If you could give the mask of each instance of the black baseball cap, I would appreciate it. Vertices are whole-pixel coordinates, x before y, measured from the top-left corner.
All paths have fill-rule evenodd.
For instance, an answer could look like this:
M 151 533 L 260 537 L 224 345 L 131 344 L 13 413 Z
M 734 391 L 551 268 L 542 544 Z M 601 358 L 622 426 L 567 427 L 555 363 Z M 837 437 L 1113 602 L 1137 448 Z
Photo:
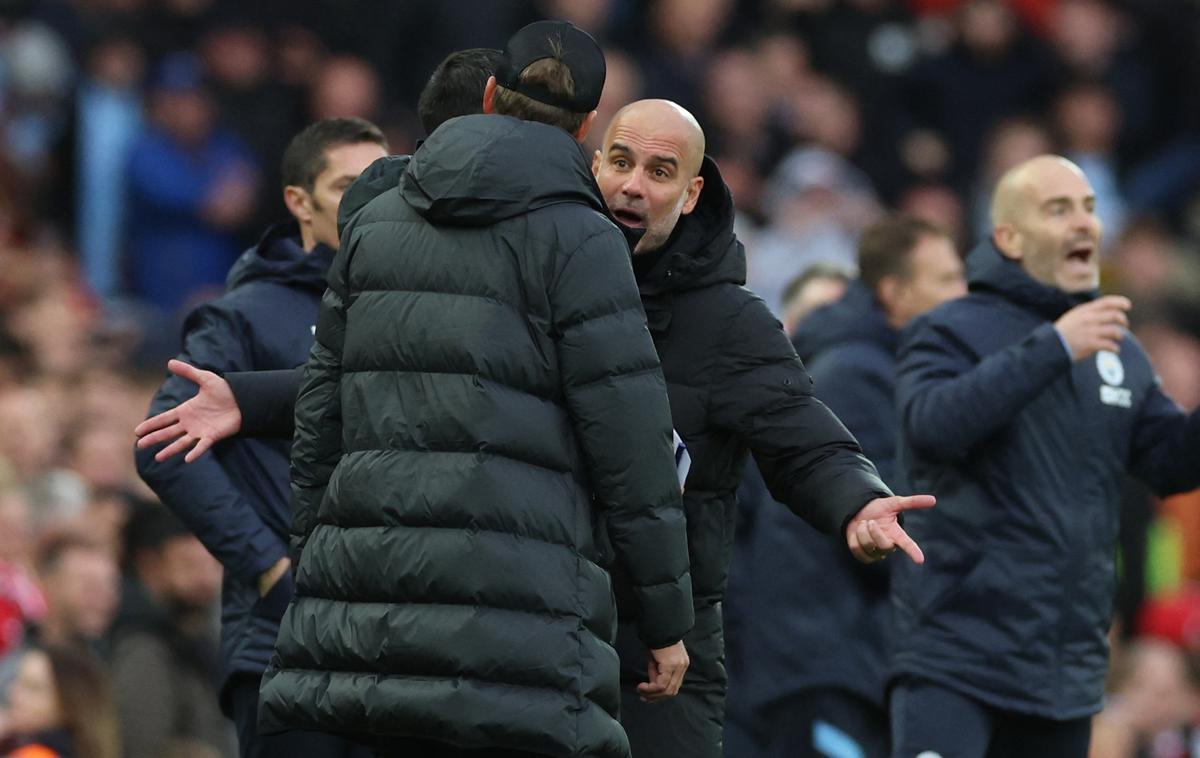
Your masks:
M 498 84 L 545 104 L 564 108 L 580 114 L 595 109 L 599 103 L 606 76 L 606 66 L 603 53 L 597 42 L 586 32 L 567 21 L 538 21 L 521 28 L 506 43 L 495 75 Z M 559 58 L 559 55 L 570 71 L 574 82 L 574 94 L 570 96 L 552 92 L 540 84 L 520 81 L 520 74 L 528 65 L 545 58 Z

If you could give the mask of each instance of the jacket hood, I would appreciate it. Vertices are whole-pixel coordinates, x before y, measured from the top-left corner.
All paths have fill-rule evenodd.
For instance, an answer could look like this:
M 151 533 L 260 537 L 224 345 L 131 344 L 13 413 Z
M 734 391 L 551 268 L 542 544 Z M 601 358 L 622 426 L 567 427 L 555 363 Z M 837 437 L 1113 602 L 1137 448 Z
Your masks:
M 734 207 L 731 193 L 714 161 L 705 155 L 700 172 L 705 181 L 700 197 L 692 213 L 681 217 L 674 230 L 661 250 L 645 254 L 653 258 L 646 270 L 638 279 L 642 295 L 690 289 L 721 283 L 744 284 L 746 279 L 746 259 L 744 247 L 734 234 Z
M 836 302 L 815 311 L 805 319 L 799 328 L 793 342 L 802 361 L 809 362 L 817 355 L 830 348 L 854 342 L 875 344 L 892 354 L 897 351 L 899 332 L 888 323 L 885 315 L 866 286 L 856 281 L 851 284 L 842 298 Z
M 377 159 L 347 188 L 340 202 L 338 212 L 338 231 L 340 236 L 350 218 L 378 196 L 388 191 L 397 189 L 401 178 L 411 160 L 411 155 L 394 155 Z
M 256 245 L 242 254 L 232 267 L 226 281 L 227 289 L 232 290 L 252 282 L 261 281 L 270 281 L 323 293 L 326 288 L 326 275 L 332 263 L 335 251 L 324 244 L 318 244 L 311 252 L 305 252 L 301 244 L 298 223 L 293 221 L 270 227 Z
M 418 149 L 400 179 L 400 192 L 405 201 L 427 220 L 438 225 L 483 226 L 558 203 L 581 203 L 607 215 L 603 200 L 581 146 L 561 128 L 500 115 L 470 115 L 453 119 L 441 125 Z
M 1039 313 L 1048 319 L 1056 319 L 1071 308 L 1095 298 L 1099 292 L 1093 291 L 1071 294 L 1039 282 L 1028 275 L 1018 262 L 1004 256 L 996 247 L 993 241 L 989 238 L 979 243 L 966 258 L 966 270 L 970 292 L 991 292 Z

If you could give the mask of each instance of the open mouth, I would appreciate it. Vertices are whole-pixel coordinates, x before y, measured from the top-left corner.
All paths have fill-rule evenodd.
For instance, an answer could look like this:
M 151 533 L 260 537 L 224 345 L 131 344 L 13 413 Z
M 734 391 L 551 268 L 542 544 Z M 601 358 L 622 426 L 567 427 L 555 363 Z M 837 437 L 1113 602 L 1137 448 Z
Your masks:
M 1075 245 L 1069 249 L 1066 256 L 1068 260 L 1077 261 L 1083 263 L 1089 263 L 1092 259 L 1095 253 L 1095 248 L 1091 243 Z
M 613 211 L 613 216 L 621 223 L 626 226 L 634 228 L 641 228 L 644 224 L 644 219 L 642 215 L 630 210 L 622 209 L 617 209 Z

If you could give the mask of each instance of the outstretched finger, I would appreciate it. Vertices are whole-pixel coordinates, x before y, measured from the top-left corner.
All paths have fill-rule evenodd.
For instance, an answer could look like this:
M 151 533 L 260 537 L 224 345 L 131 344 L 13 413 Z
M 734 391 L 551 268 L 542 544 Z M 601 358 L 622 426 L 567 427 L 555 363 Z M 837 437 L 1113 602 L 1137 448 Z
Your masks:
M 212 438 L 208 437 L 202 437 L 192 449 L 185 455 L 185 463 L 191 463 L 203 455 L 211 448 L 214 443 Z
M 202 384 L 205 377 L 206 372 L 178 359 L 172 359 L 168 361 L 168 370 L 175 375 L 193 382 L 198 385 Z
M 138 438 L 136 445 L 138 449 L 145 449 L 160 444 L 172 441 L 186 433 L 181 423 L 176 423 L 167 427 Z
M 177 422 L 178 418 L 177 408 L 171 408 L 145 420 L 138 424 L 134 429 L 135 435 L 141 438 L 150 433 L 160 430 Z M 148 445 L 156 443 L 148 442 L 144 443 L 139 439 L 138 447 L 143 448 Z
M 196 443 L 196 438 L 186 434 L 184 434 L 177 440 L 161 450 L 155 456 L 155 460 L 159 462 L 163 462 L 183 451 L 190 449 Z
M 925 559 L 923 552 L 916 542 L 909 536 L 899 524 L 891 524 L 888 528 L 888 532 L 895 545 L 900 549 L 904 551 L 915 564 L 919 565 L 924 563 Z
M 915 495 L 899 498 L 896 507 L 896 511 L 904 511 L 930 508 L 936 506 L 936 497 L 929 495 Z

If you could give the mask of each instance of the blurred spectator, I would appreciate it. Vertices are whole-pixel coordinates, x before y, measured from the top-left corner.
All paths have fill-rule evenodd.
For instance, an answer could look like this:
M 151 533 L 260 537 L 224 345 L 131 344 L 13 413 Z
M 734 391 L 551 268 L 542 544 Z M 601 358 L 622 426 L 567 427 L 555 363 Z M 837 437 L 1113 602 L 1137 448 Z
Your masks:
M 214 96 L 224 123 L 248 145 L 255 155 L 260 157 L 281 155 L 291 136 L 303 124 L 299 93 L 277 82 L 272 64 L 270 43 L 263 28 L 254 25 L 248 17 L 238 14 L 215 23 L 200 40 L 199 47 L 206 70 L 211 74 Z M 256 230 L 276 221 L 285 213 L 278 196 L 280 176 L 277 160 L 262 160 L 258 195 L 255 201 L 257 212 L 246 224 Z
M 844 269 L 831 264 L 815 264 L 789 282 L 782 292 L 783 305 L 781 321 L 785 331 L 789 336 L 793 336 L 800 325 L 810 313 L 822 307 L 840 300 L 853 277 Z
M 4 478 L 4 474 L 0 471 L 0 657 L 6 656 L 23 641 L 26 625 L 42 623 L 46 610 L 46 600 L 31 571 L 31 546 L 33 538 L 29 500 L 13 480 Z
M 50 537 L 42 548 L 37 561 L 38 576 L 45 594 L 47 605 L 46 616 L 38 629 L 37 640 L 47 644 L 81 647 L 93 651 L 99 650 L 115 616 L 119 600 L 118 569 L 115 559 L 105 548 L 86 538 L 67 533 L 61 533 Z
M 1096 193 L 1096 214 L 1104 226 L 1106 239 L 1113 240 L 1121 234 L 1125 223 L 1126 211 L 1121 183 L 1119 179 L 1120 169 L 1117 151 L 1117 138 L 1122 116 L 1113 92 L 1101 84 L 1082 82 L 1067 87 L 1057 95 L 1052 105 L 1053 123 L 1063 155 L 1079 165 L 1091 183 Z
M 1062 70 L 1059 76 L 1065 79 L 1093 81 L 1108 90 L 1120 119 L 1110 139 L 1114 149 L 1119 141 L 1124 151 L 1136 155 L 1144 151 L 1153 131 L 1155 114 L 1159 112 L 1157 87 L 1142 56 L 1128 44 L 1130 37 L 1127 20 L 1112 0 L 1056 0 L 1051 22 L 1051 40 Z
M 17 675 L 8 694 L 9 705 L 7 739 L 11 749 L 4 754 L 17 758 L 117 758 L 120 754 L 120 739 L 108 682 L 102 669 L 90 654 L 73 648 L 56 646 L 38 646 L 24 652 L 18 664 Z
M 958 249 L 964 249 L 967 243 L 964 206 L 957 193 L 945 185 L 933 184 L 917 184 L 908 188 L 898 200 L 897 207 L 899 211 L 933 223 L 946 231 Z
M 764 208 L 774 223 L 761 233 L 753 249 L 748 251 L 747 286 L 766 301 L 767 305 L 779 316 L 782 308 L 782 288 L 792 279 L 815 263 L 829 263 L 853 270 L 856 263 L 856 237 L 859 230 L 873 219 L 880 211 L 867 177 L 837 154 L 822 148 L 810 147 L 795 151 L 780 164 L 770 179 L 764 200 Z
M 200 63 L 190 55 L 176 54 L 161 63 L 152 84 L 149 110 L 151 125 L 134 146 L 128 179 L 131 196 L 129 234 L 130 270 L 134 293 L 167 313 L 182 307 L 187 301 L 217 291 L 238 252 L 237 231 L 252 215 L 259 185 L 254 161 L 246 146 L 232 134 L 216 126 L 215 104 L 204 80 Z
M 584 144 L 587 154 L 600 148 L 605 130 L 618 110 L 625 105 L 642 97 L 642 75 L 636 63 L 626 53 L 613 49 L 605 50 L 606 67 L 606 77 L 600 102 L 597 107 L 596 128 L 590 130 Z
M 1173 644 L 1161 640 L 1147 639 L 1134 643 L 1124 656 L 1123 671 L 1116 672 L 1117 685 L 1106 707 L 1095 719 L 1090 758 L 1195 758 L 1200 755 L 1200 664 Z
M 918 123 L 934 129 L 946 137 L 953 160 L 952 180 L 959 189 L 967 187 L 980 156 L 983 137 L 992 125 L 1004 117 L 1038 110 L 1048 98 L 1051 83 L 1049 55 L 1042 45 L 1024 32 L 1010 8 L 1001 0 L 966 0 L 955 14 L 957 37 L 952 49 L 941 55 L 922 61 L 913 70 L 908 95 Z
M 309 113 L 309 117 L 313 121 L 329 118 L 355 117 L 370 120 L 378 120 L 380 109 L 380 85 L 378 76 L 370 66 L 360 58 L 344 56 L 330 59 L 323 64 L 313 81 Z M 283 142 L 292 137 L 289 133 Z
M 652 0 L 648 9 L 647 29 L 651 41 L 640 49 L 640 60 L 648 96 L 672 100 L 690 111 L 702 112 L 701 94 L 703 83 L 702 76 L 717 44 L 734 5 L 733 0 Z
M 124 584 L 121 608 L 112 632 L 111 669 L 126 758 L 158 758 L 188 748 L 193 756 L 203 751 L 215 757 L 236 753 L 232 729 L 218 707 L 216 671 L 217 667 L 216 608 L 221 586 L 221 566 L 175 516 L 159 505 L 146 505 L 130 521 L 126 542 L 127 565 L 131 573 Z
M 1110 258 L 1112 276 L 1108 277 L 1106 284 L 1110 290 L 1126 295 L 1134 301 L 1136 317 L 1139 307 L 1149 306 L 1162 297 L 1170 287 L 1172 279 L 1178 272 L 1180 256 L 1174 239 L 1162 223 L 1152 218 L 1140 218 L 1129 223 L 1115 243 Z
M 983 161 L 979 164 L 976 180 L 971 195 L 971 216 L 974 242 L 990 235 L 991 225 L 990 211 L 991 205 L 991 190 L 1007 170 L 1034 157 L 1053 152 L 1054 147 L 1049 133 L 1039 121 L 1024 116 L 1016 116 L 999 121 L 988 134 L 984 143 Z
M 86 71 L 76 94 L 76 164 L 75 179 L 76 227 L 74 236 L 87 283 L 98 295 L 109 296 L 117 294 L 122 284 L 120 253 L 124 243 L 122 226 L 126 213 L 126 170 L 134 141 L 141 129 L 142 109 L 140 86 L 145 66 L 144 53 L 133 37 L 118 33 L 100 38 L 88 53 Z

